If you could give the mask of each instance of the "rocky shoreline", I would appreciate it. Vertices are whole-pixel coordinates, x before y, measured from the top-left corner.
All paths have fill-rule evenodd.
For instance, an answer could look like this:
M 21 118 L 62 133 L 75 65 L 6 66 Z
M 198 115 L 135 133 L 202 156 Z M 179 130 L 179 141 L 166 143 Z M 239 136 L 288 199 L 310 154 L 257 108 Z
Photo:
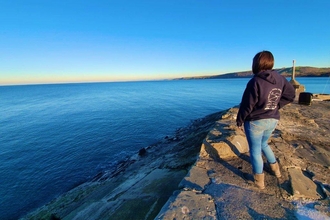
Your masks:
M 330 101 L 313 101 L 311 107 L 292 103 L 281 110 L 281 119 L 271 139 L 271 145 L 280 164 L 283 176 L 279 181 L 271 175 L 268 166 L 265 167 L 266 179 L 266 190 L 259 190 L 253 186 L 251 174 L 251 167 L 244 133 L 235 127 L 235 117 L 238 109 L 234 108 L 213 114 L 194 121 L 187 127 L 178 129 L 173 137 L 167 137 L 155 144 L 142 149 L 135 155 L 119 164 L 115 172 L 100 174 L 92 181 L 79 186 L 23 218 L 24 219 L 202 219 L 230 219 L 234 218 L 253 219 L 257 218 L 278 219 L 294 219 L 301 214 L 297 207 L 301 204 L 308 204 L 320 214 L 330 218 L 330 205 L 329 201 L 330 189 Z
M 235 119 L 238 109 L 234 108 L 229 110 L 209 133 L 205 139 L 198 159 L 180 185 L 182 189 L 169 200 L 157 217 L 157 219 L 294 219 L 330 219 L 330 211 L 329 195 L 330 191 L 330 139 L 329 135 L 330 127 L 330 102 L 314 102 L 311 107 L 293 103 L 281 110 L 281 119 L 270 141 L 270 145 L 274 151 L 280 165 L 283 177 L 278 179 L 271 174 L 269 166 L 265 164 L 265 178 L 266 190 L 260 190 L 254 186 L 249 159 L 248 146 L 243 133 L 235 127 Z

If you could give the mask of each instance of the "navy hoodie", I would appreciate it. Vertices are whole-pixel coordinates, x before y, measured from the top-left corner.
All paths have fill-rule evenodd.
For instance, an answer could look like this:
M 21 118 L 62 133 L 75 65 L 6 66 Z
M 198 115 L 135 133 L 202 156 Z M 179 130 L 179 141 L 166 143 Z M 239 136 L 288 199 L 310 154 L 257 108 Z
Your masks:
M 280 119 L 279 109 L 285 105 L 293 101 L 295 97 L 295 90 L 293 86 L 282 76 L 274 70 L 267 70 L 254 75 L 254 76 L 248 83 L 244 92 L 240 106 L 236 121 L 238 126 L 242 126 L 245 121 L 251 121 L 255 120 L 272 118 L 276 119 Z

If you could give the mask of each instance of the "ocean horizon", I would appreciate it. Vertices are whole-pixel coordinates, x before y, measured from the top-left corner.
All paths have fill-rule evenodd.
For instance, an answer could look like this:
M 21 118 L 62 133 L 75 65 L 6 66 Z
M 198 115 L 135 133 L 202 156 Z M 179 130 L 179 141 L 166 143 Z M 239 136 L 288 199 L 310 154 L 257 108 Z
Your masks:
M 0 158 L 0 199 L 0 219 L 16 219 L 23 216 L 73 188 L 91 179 L 100 172 L 114 169 L 116 164 L 135 153 L 139 150 L 175 133 L 176 129 L 186 126 L 193 120 L 204 117 L 209 114 L 230 108 L 239 104 L 244 90 L 249 78 L 237 78 L 233 79 L 177 80 L 149 81 L 53 84 L 43 84 L 0 86 L 0 107 L 2 111 L 0 118 L 0 141 L 1 145 Z M 330 93 L 329 81 L 327 77 L 298 77 L 297 80 L 306 87 L 306 92 L 317 93 Z

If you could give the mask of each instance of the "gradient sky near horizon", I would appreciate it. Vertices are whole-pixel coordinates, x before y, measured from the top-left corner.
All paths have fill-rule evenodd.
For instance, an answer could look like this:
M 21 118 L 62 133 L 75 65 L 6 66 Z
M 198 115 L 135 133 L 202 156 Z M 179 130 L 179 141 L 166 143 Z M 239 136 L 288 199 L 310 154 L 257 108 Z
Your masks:
M 296 66 L 330 67 L 330 0 L 255 0 L 251 1 L 243 0 L 222 1 L 218 0 L 141 0 L 137 1 L 121 0 L 87 0 L 83 1 L 73 0 L 0 0 L 0 85 L 13 84 L 72 82 L 99 81 L 119 81 L 165 79 L 189 76 L 211 75 L 250 70 L 253 56 L 261 50 L 270 50 L 275 56 L 275 68 L 288 67 L 292 66 L 292 60 L 296 59 Z

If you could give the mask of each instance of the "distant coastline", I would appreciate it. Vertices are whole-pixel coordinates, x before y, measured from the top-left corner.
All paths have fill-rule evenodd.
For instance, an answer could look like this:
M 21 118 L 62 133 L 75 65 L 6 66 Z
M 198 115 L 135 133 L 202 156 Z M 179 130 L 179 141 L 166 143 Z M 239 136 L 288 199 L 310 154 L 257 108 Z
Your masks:
M 329 77 L 330 75 L 330 67 L 325 68 L 321 68 L 304 66 L 296 67 L 295 68 L 295 76 L 298 77 Z M 234 72 L 230 73 L 215 75 L 204 76 L 186 77 L 176 78 L 172 80 L 181 80 L 202 79 L 214 79 L 235 78 L 248 78 L 252 77 L 253 74 L 250 69 L 249 71 Z M 292 74 L 292 67 L 288 67 L 286 68 L 280 68 L 274 69 L 277 71 L 282 75 L 286 77 L 290 77 Z

